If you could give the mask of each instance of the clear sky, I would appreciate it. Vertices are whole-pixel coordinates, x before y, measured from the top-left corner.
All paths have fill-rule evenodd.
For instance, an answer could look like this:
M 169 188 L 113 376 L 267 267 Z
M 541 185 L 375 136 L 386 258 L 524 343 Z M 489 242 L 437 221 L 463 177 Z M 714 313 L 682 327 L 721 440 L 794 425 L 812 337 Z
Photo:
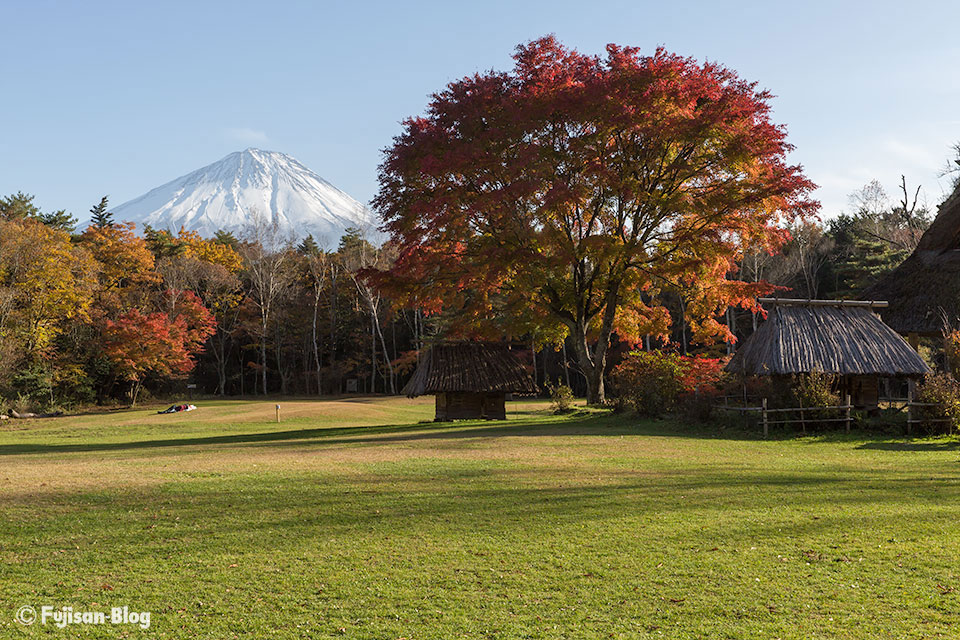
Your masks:
M 31 192 L 44 209 L 65 208 L 79 217 L 106 193 L 114 206 L 231 153 L 251 146 L 290 154 L 362 202 L 374 196 L 380 151 L 390 143 L 404 117 L 422 112 L 432 91 L 472 72 L 508 68 L 515 45 L 549 33 L 585 53 L 601 53 L 606 42 L 638 46 L 650 52 L 659 44 L 674 52 L 721 63 L 774 92 L 774 119 L 786 125 L 796 150 L 792 157 L 818 185 L 825 218 L 849 208 L 846 195 L 876 177 L 893 197 L 902 172 L 910 185 L 922 184 L 930 206 L 940 201 L 948 181 L 937 176 L 960 137 L 960 1 L 789 2 L 504 1 L 444 2 L 129 2 L 0 0 L 0 193 Z

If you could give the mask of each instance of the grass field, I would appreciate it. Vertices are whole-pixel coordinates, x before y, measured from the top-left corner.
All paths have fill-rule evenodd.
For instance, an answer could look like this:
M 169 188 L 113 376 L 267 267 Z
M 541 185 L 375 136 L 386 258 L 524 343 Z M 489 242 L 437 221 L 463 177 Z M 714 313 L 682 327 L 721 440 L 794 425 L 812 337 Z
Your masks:
M 464 422 L 440 425 L 421 422 L 432 417 L 431 400 L 375 399 L 283 402 L 283 424 L 275 424 L 273 402 L 208 401 L 189 414 L 158 416 L 145 409 L 0 424 L 0 638 L 63 637 L 204 638 L 960 638 L 960 442 L 953 439 L 897 439 L 861 435 L 759 440 L 752 434 L 584 411 L 558 418 L 541 403 L 514 404 L 507 423 Z M 118 606 L 151 613 L 151 626 L 22 626 L 13 620 L 18 607 L 47 605 L 93 611 Z

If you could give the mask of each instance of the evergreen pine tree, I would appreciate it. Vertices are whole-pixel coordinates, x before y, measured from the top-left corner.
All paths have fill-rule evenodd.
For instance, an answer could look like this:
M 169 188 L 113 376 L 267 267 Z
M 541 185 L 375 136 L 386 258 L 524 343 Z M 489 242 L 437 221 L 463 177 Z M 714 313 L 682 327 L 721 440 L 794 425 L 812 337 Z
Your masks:
M 36 217 L 46 226 L 63 231 L 72 232 L 76 227 L 78 222 L 76 218 L 64 210 L 47 213 L 42 213 Z
M 34 196 L 18 192 L 17 193 L 0 199 L 0 219 L 10 220 L 33 219 L 53 228 L 70 232 L 75 228 L 78 221 L 64 210 L 47 213 L 42 212 L 34 203 Z
M 105 228 L 113 225 L 113 214 L 107 210 L 108 204 L 108 196 L 103 196 L 99 204 L 95 205 L 90 211 L 91 215 L 91 225 L 97 228 Z
M 320 252 L 320 248 L 311 234 L 304 239 L 298 247 L 297 250 L 301 255 L 310 256 L 317 256 Z
M 17 193 L 0 199 L 0 219 L 11 220 L 17 220 L 27 218 L 36 218 L 41 215 L 41 211 L 33 202 L 35 196 L 17 192 Z
M 229 246 L 235 250 L 239 248 L 239 241 L 231 231 L 219 230 L 215 233 L 214 241 L 223 245 Z
M 156 258 L 171 257 L 181 254 L 187 247 L 182 243 L 168 231 L 164 230 L 158 230 L 147 224 L 143 227 L 144 238 L 148 248 L 153 253 Z

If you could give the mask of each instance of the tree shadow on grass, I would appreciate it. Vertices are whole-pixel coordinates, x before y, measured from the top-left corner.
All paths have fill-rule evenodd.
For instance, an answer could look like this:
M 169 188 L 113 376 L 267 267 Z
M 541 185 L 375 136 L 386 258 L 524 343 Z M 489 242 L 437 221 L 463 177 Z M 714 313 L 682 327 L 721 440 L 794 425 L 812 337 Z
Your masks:
M 634 435 L 737 439 L 757 439 L 747 432 L 729 432 L 719 436 L 716 428 L 687 425 L 671 421 L 646 420 L 605 413 L 583 413 L 553 421 L 531 420 L 527 417 L 502 422 L 426 423 L 374 426 L 312 428 L 192 437 L 176 437 L 117 442 L 55 443 L 24 443 L 0 445 L 0 456 L 31 454 L 120 451 L 129 450 L 220 445 L 277 445 L 331 444 L 390 443 L 437 439 L 558 436 L 615 436 Z
M 912 440 L 889 440 L 877 442 L 867 442 L 858 446 L 857 449 L 870 450 L 897 451 L 904 452 L 908 451 L 925 452 L 950 451 L 956 451 L 960 450 L 960 439 L 946 440 L 939 439 L 934 441 Z
M 674 420 L 654 420 L 609 413 L 584 412 L 568 417 L 559 417 L 555 420 L 530 420 L 528 416 L 503 422 L 425 423 L 373 426 L 329 427 L 191 437 L 177 437 L 115 442 L 57 443 L 24 443 L 0 445 L 0 456 L 35 454 L 123 451 L 227 445 L 284 446 L 402 443 L 429 440 L 560 436 L 639 436 L 748 441 L 761 440 L 760 434 L 748 427 L 719 427 L 715 424 L 685 423 Z M 878 440 L 861 444 L 858 448 L 898 451 L 923 451 L 952 450 L 960 448 L 960 442 L 906 442 L 890 440 L 889 434 L 872 434 L 862 432 L 851 435 L 831 433 L 815 435 L 812 442 Z M 800 434 L 784 431 L 772 433 L 770 440 L 793 440 Z
M 937 505 L 956 497 L 959 485 L 928 482 L 924 477 L 884 478 L 882 473 L 852 474 L 842 466 L 806 473 L 734 468 L 718 464 L 691 473 L 691 469 L 648 471 L 614 474 L 602 469 L 602 483 L 585 482 L 581 472 L 558 468 L 544 472 L 550 482 L 530 487 L 530 471 L 511 468 L 440 467 L 416 468 L 398 474 L 386 470 L 348 477 L 245 475 L 229 478 L 190 478 L 149 489 L 78 493 L 67 491 L 18 496 L 26 504 L 69 505 L 71 509 L 1 526 L 13 528 L 21 539 L 48 536 L 52 519 L 62 518 L 74 528 L 82 520 L 84 531 L 109 531 L 110 544 L 126 544 L 124 555 L 155 556 L 157 546 L 181 548 L 183 544 L 201 548 L 212 540 L 240 536 L 269 547 L 302 544 L 302 540 L 339 536 L 430 532 L 447 535 L 481 531 L 522 536 L 532 526 L 546 531 L 573 524 L 581 532 L 585 523 L 628 520 L 658 524 L 660 540 L 697 546 L 696 538 L 733 545 L 786 536 L 814 536 L 829 532 L 887 528 L 904 515 L 895 506 Z M 884 508 L 865 512 L 859 508 L 876 504 Z M 784 518 L 781 506 L 789 504 L 790 517 Z M 739 511 L 745 515 L 731 520 L 726 516 Z M 675 515 L 688 514 L 689 525 Z

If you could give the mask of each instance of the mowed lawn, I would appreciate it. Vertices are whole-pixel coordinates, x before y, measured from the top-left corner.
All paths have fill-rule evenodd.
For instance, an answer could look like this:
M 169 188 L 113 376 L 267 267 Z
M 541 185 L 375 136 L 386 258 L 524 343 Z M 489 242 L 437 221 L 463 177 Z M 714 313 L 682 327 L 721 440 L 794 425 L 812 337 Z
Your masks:
M 273 401 L 208 401 L 189 414 L 158 416 L 148 409 L 0 424 L 0 637 L 287 638 L 960 638 L 960 450 L 957 439 L 903 439 L 863 434 L 760 440 L 749 430 L 732 431 L 585 411 L 557 418 L 541 403 L 510 404 L 507 423 L 463 422 L 433 425 L 431 399 L 379 398 L 330 401 L 282 401 L 283 424 L 275 424 Z M 22 627 L 13 618 L 19 606 L 46 604 L 93 611 L 118 606 L 151 613 L 151 626 Z

